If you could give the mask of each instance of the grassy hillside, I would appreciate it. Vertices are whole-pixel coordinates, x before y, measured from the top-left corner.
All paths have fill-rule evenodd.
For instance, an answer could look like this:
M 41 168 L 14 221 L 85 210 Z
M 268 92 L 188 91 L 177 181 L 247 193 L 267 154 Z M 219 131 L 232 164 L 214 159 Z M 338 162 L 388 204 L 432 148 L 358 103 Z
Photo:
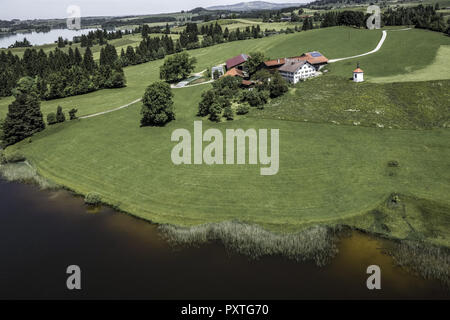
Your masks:
M 441 33 L 431 31 L 415 29 L 404 31 L 388 31 L 387 38 L 382 48 L 376 53 L 366 56 L 339 62 L 329 65 L 329 71 L 335 74 L 348 77 L 352 77 L 352 72 L 357 62 L 360 62 L 361 67 L 365 72 L 365 76 L 366 80 L 371 80 L 378 77 L 405 75 L 425 68 L 435 60 L 439 48 L 443 45 L 450 45 L 450 38 Z M 359 52 L 364 54 L 364 51 Z
M 115 46 L 119 55 L 122 49 L 127 50 L 125 49 L 129 46 L 137 47 L 142 40 L 142 36 L 139 34 L 134 34 L 132 35 L 124 35 L 122 38 L 118 39 L 109 40 L 108 43 Z M 57 46 L 56 44 L 44 44 L 46 45 L 34 46 L 36 50 L 42 49 L 47 53 L 54 50 Z M 0 49 L 4 51 L 10 51 L 14 54 L 22 57 L 24 53 L 27 48 L 14 48 L 10 49 Z M 95 60 L 100 60 L 100 51 L 102 46 L 97 44 L 91 47 Z M 78 48 L 83 55 L 85 51 L 85 48 L 82 48 L 80 43 L 75 43 L 70 46 L 68 45 L 60 50 L 67 52 L 71 46 L 72 49 Z M 150 37 L 160 37 L 164 34 L 151 34 Z M 174 39 L 178 39 L 179 35 L 174 34 L 170 36 Z
M 310 223 L 343 220 L 366 214 L 386 201 L 393 192 L 427 199 L 448 207 L 450 188 L 450 171 L 448 165 L 450 131 L 442 129 L 429 131 L 395 130 L 321 124 L 313 124 L 267 119 L 248 118 L 237 121 L 218 124 L 204 122 L 204 128 L 280 128 L 280 170 L 277 175 L 264 177 L 259 174 L 259 166 L 176 166 L 171 163 L 170 153 L 174 143 L 170 142 L 171 131 L 178 128 L 192 128 L 202 87 L 175 90 L 176 120 L 164 128 L 139 128 L 139 105 L 100 117 L 55 126 L 34 137 L 32 143 L 24 142 L 17 145 L 41 174 L 80 193 L 99 192 L 105 200 L 127 211 L 154 222 L 187 225 L 228 220 L 236 220 L 260 224 L 271 230 L 287 232 L 297 230 Z M 394 175 L 389 174 L 388 161 L 397 160 L 400 166 Z
M 139 128 L 140 104 L 98 117 L 53 126 L 33 137 L 32 142 L 24 141 L 7 150 L 20 149 L 41 174 L 80 193 L 97 192 L 109 203 L 145 219 L 160 223 L 169 223 L 186 226 L 209 222 L 233 220 L 259 224 L 273 231 L 287 232 L 298 230 L 309 224 L 320 222 L 331 224 L 344 223 L 398 237 L 423 236 L 431 242 L 450 245 L 449 223 L 450 203 L 449 130 L 443 128 L 431 130 L 392 130 L 371 127 L 334 125 L 329 121 L 347 123 L 354 120 L 370 126 L 382 119 L 382 125 L 405 128 L 443 126 L 448 110 L 448 81 L 420 84 L 353 84 L 347 80 L 354 67 L 345 61 L 331 66 L 329 75 L 300 84 L 283 98 L 275 101 L 262 113 L 256 113 L 232 122 L 212 123 L 205 120 L 203 128 L 255 128 L 280 129 L 280 172 L 274 176 L 260 176 L 260 166 L 174 166 L 169 158 L 174 144 L 170 140 L 172 131 L 179 128 L 192 129 L 201 94 L 209 85 L 174 90 L 177 119 L 164 128 Z M 291 56 L 310 50 L 320 50 L 330 58 L 344 57 L 372 50 L 380 39 L 381 32 L 343 28 L 326 29 L 231 43 L 189 52 L 198 59 L 197 72 L 242 52 L 261 50 L 271 57 Z M 385 49 L 372 56 L 377 62 L 361 67 L 384 76 L 404 74 L 411 61 L 420 61 L 422 67 L 432 63 L 439 47 L 446 41 L 440 35 L 419 30 L 398 33 L 387 40 Z M 119 106 L 142 96 L 146 86 L 158 78 L 158 69 L 162 60 L 124 69 L 128 79 L 128 88 L 101 91 L 81 96 L 42 103 L 43 114 L 55 110 L 58 103 L 67 109 L 75 105 L 83 115 Z M 401 207 L 393 207 L 390 200 L 393 193 L 400 194 Z M 0 101 L 0 110 L 4 116 L 8 98 Z M 361 113 L 344 113 L 346 109 L 361 109 Z M 305 114 L 309 121 L 328 122 L 319 124 L 303 122 Z M 399 54 L 393 49 L 398 41 L 405 41 L 403 46 L 397 46 Z M 398 167 L 390 167 L 387 163 L 396 160 Z M 420 60 L 414 48 L 422 50 Z M 408 42 L 422 39 L 420 44 Z
M 259 50 L 265 52 L 268 57 L 281 57 L 297 55 L 307 51 L 319 50 L 329 57 L 342 57 L 368 51 L 375 47 L 382 33 L 378 31 L 372 32 L 348 28 L 330 28 L 286 35 L 279 35 L 266 38 L 232 42 L 206 48 L 189 51 L 190 55 L 196 57 L 198 61 L 196 71 L 201 71 L 214 65 L 222 63 L 227 59 L 241 53 L 248 53 Z M 157 60 L 145 64 L 124 68 L 127 81 L 127 87 L 121 89 L 103 90 L 84 95 L 43 102 L 41 106 L 44 115 L 55 111 L 57 106 L 61 105 L 66 112 L 73 107 L 77 107 L 80 115 L 86 115 L 118 107 L 133 101 L 142 96 L 146 86 L 159 79 L 159 67 L 164 60 Z M 11 102 L 12 98 L 0 98 L 0 118 L 5 118 L 7 107 Z
M 259 25 L 262 31 L 267 30 L 265 29 L 279 31 L 283 29 L 290 28 L 295 28 L 296 25 L 301 27 L 301 23 L 281 22 L 264 23 L 259 19 L 223 19 L 217 21 L 221 26 L 224 31 L 226 27 L 231 31 L 235 31 L 238 27 L 242 32 L 246 27 L 250 27 Z M 208 26 L 217 22 L 215 21 L 211 22 L 207 22 L 201 23 L 198 26 L 200 29 L 203 25 Z M 186 27 L 182 26 L 172 29 L 176 32 L 182 32 Z
M 441 34 L 424 30 L 411 30 L 407 31 L 388 31 L 388 37 L 380 51 L 372 55 L 339 62 L 328 66 L 331 75 L 349 78 L 358 60 L 365 71 L 366 80 L 381 82 L 429 80 L 449 78 L 449 73 L 444 72 L 446 66 L 441 63 L 447 61 L 448 55 L 440 53 L 450 44 L 450 39 Z M 260 39 L 240 41 L 189 51 L 190 55 L 195 56 L 198 60 L 196 71 L 200 71 L 220 63 L 237 54 L 259 50 L 265 52 L 267 56 L 273 58 L 297 55 L 306 51 L 319 50 L 329 58 L 339 58 L 363 53 L 372 50 L 376 45 L 381 37 L 381 33 L 378 29 L 374 31 L 337 27 L 285 35 L 281 35 Z M 159 67 L 163 61 L 159 60 L 140 65 L 124 68 L 128 83 L 127 88 L 97 91 L 89 94 L 42 102 L 41 106 L 44 116 L 50 112 L 54 112 L 59 104 L 66 112 L 73 107 L 79 108 L 79 115 L 92 114 L 124 105 L 142 96 L 145 86 L 159 78 Z M 0 98 L 0 119 L 6 116 L 8 106 L 12 101 L 12 97 Z
M 361 126 L 409 129 L 422 129 L 450 127 L 450 80 L 427 82 L 390 83 L 389 84 L 355 83 L 351 80 L 329 75 L 321 76 L 298 84 L 287 94 L 281 98 L 273 101 L 263 110 L 253 111 L 252 116 L 263 118 L 342 124 Z
M 377 77 L 371 78 L 371 82 L 381 83 L 396 82 L 424 81 L 450 79 L 450 45 L 441 45 L 438 50 L 434 61 L 430 64 L 420 69 L 404 74 L 400 74 L 384 77 Z

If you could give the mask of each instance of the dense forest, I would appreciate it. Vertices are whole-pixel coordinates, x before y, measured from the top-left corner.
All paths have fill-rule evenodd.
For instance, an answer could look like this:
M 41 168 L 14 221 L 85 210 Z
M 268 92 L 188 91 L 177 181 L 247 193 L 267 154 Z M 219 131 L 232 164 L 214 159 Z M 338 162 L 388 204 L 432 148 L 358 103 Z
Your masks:
M 437 12 L 439 6 L 438 4 L 434 7 L 430 5 L 426 6 L 421 5 L 414 7 L 400 7 L 396 9 L 389 8 L 382 16 L 383 23 L 388 26 L 403 25 L 413 25 L 417 28 L 427 29 L 429 30 L 448 33 L 449 27 L 449 21 L 445 21 L 443 14 Z
M 94 61 L 91 49 L 88 46 L 83 57 L 77 47 L 74 51 L 71 47 L 66 53 L 58 48 L 56 48 L 47 55 L 42 49 L 38 51 L 33 48 L 26 49 L 23 58 L 20 58 L 9 51 L 0 53 L 0 96 L 10 96 L 17 83 L 20 78 L 27 76 L 31 77 L 35 80 L 39 97 L 46 100 L 82 94 L 94 91 L 103 88 L 115 88 L 125 86 L 126 80 L 114 46 L 107 44 L 101 51 L 100 63 L 98 64 Z

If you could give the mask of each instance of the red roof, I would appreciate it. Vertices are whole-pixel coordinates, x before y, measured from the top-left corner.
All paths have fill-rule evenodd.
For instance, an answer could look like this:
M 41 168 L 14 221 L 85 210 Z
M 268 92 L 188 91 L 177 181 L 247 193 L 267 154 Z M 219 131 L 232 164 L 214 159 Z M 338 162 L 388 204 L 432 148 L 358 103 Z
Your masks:
M 297 62 L 306 61 L 313 65 L 317 64 L 328 63 L 328 59 L 320 53 L 316 51 L 314 52 L 310 52 L 306 53 L 301 56 L 298 56 L 289 58 L 285 58 L 277 59 L 266 61 L 263 63 L 267 66 L 265 67 L 270 67 L 281 66 L 285 64 L 287 60 Z
M 225 76 L 231 76 L 235 77 L 238 76 L 244 78 L 244 74 L 243 71 L 236 69 L 237 68 L 233 68 L 229 70 L 225 73 L 224 77 Z
M 285 64 L 286 60 L 287 59 L 283 58 L 281 59 L 277 59 L 266 61 L 264 63 L 267 67 L 271 67 L 280 66 Z
M 245 54 L 241 54 L 237 56 L 230 59 L 226 61 L 226 66 L 228 70 L 232 68 L 240 65 L 244 63 L 248 60 L 249 56 Z
M 300 60 L 305 60 L 314 65 L 315 64 L 317 64 L 328 63 L 328 59 L 320 53 L 316 51 L 315 52 L 311 52 L 305 53 L 299 57 L 293 57 Z
M 355 73 L 363 73 L 364 71 L 362 69 L 358 68 L 353 71 Z
M 242 85 L 246 86 L 250 86 L 254 84 L 254 82 L 252 81 L 246 80 L 242 80 Z

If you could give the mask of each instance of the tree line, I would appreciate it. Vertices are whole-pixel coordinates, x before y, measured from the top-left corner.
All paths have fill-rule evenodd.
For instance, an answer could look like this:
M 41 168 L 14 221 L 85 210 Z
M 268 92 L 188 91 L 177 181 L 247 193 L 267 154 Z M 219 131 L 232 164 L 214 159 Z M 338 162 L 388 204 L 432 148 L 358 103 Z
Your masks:
M 100 64 L 95 62 L 90 47 L 86 48 L 84 55 L 81 54 L 78 48 L 74 50 L 70 47 L 67 53 L 57 48 L 47 54 L 42 49 L 38 51 L 33 48 L 26 49 L 22 58 L 20 58 L 9 51 L 0 53 L 0 96 L 10 96 L 13 90 L 17 85 L 19 79 L 26 76 L 32 77 L 36 81 L 37 93 L 40 99 L 48 100 L 92 92 L 104 88 L 117 88 L 125 86 L 126 80 L 114 46 L 108 44 L 100 51 Z
M 409 25 L 413 25 L 417 28 L 426 29 L 439 32 L 444 32 L 449 34 L 450 20 L 445 21 L 442 13 L 439 13 L 435 10 L 439 10 L 439 3 L 435 7 L 428 5 L 427 6 L 419 5 L 415 7 L 400 7 L 396 9 L 389 8 L 382 16 L 383 23 L 388 26 Z

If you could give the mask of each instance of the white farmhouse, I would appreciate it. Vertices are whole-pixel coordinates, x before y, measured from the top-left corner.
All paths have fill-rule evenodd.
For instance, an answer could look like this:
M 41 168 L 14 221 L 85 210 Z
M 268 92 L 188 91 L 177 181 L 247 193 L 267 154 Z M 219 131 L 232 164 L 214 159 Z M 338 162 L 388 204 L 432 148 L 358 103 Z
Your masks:
M 364 80 L 364 72 L 359 66 L 359 64 L 358 63 L 357 70 L 356 68 L 353 72 L 353 81 L 356 82 L 363 82 Z
M 285 64 L 278 69 L 282 77 L 287 81 L 291 83 L 295 84 L 302 80 L 312 77 L 316 75 L 316 70 L 314 66 L 310 63 L 306 61 L 301 61 L 287 60 Z

